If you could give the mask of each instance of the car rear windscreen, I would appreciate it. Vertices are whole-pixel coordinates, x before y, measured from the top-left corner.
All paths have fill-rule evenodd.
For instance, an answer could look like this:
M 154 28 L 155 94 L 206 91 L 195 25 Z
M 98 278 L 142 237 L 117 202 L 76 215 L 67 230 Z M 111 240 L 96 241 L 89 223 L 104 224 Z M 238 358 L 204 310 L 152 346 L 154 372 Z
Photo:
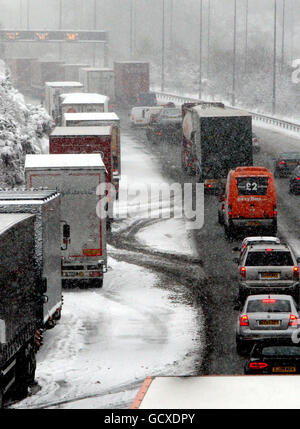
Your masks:
M 270 313 L 275 312 L 291 312 L 291 306 L 289 301 L 288 300 L 276 299 L 268 299 L 264 300 L 260 299 L 261 300 L 252 300 L 248 302 L 247 309 L 247 313 L 262 312 L 266 312 Z
M 267 194 L 268 186 L 268 177 L 238 177 L 237 180 L 238 194 L 241 195 L 265 195 Z
M 247 256 L 245 264 L 247 266 L 292 266 L 294 265 L 292 257 L 289 251 L 250 251 Z
M 294 346 L 283 346 L 277 345 L 279 346 L 274 346 L 264 347 L 262 350 L 262 355 L 265 356 L 291 356 L 300 357 L 300 347 Z

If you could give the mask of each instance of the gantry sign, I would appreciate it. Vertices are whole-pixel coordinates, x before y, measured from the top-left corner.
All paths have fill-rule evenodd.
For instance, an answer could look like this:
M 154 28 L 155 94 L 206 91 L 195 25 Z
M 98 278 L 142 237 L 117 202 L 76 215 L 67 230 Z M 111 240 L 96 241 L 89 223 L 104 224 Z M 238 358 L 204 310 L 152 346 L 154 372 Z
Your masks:
M 104 65 L 106 68 L 108 61 L 108 36 L 106 31 L 71 30 L 18 30 L 0 29 L 0 44 L 21 43 L 30 43 L 34 42 L 43 43 L 56 43 L 60 44 L 65 43 L 79 44 L 83 43 L 88 44 L 88 43 L 96 45 L 99 43 L 103 44 Z M 94 63 L 95 61 L 95 51 L 94 53 Z
M 63 30 L 5 30 L 1 29 L 0 32 L 0 42 L 65 42 L 88 43 L 98 42 L 99 43 L 107 43 L 107 31 L 85 31 Z

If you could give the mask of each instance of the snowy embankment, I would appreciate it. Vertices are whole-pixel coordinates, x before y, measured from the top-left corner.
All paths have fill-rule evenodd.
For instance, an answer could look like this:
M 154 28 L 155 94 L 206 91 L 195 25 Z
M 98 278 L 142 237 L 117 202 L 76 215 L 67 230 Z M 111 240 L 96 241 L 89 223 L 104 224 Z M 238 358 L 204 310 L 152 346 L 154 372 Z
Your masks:
M 26 154 L 40 153 L 44 152 L 45 138 L 53 126 L 53 121 L 42 106 L 36 105 L 26 104 L 23 95 L 16 90 L 12 85 L 9 77 L 5 69 L 5 65 L 2 60 L 0 63 L 0 187 L 9 188 L 22 185 L 24 182 L 24 162 Z

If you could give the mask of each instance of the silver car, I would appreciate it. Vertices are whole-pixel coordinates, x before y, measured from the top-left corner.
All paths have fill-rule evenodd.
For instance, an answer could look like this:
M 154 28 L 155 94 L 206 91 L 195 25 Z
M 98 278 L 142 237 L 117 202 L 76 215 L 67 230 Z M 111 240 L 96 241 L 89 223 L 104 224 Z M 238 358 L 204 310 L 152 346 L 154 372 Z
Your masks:
M 283 339 L 292 340 L 292 335 L 299 326 L 299 317 L 298 308 L 293 298 L 289 295 L 270 295 L 266 294 L 264 295 L 256 295 L 248 296 L 241 312 L 238 317 L 236 325 L 236 346 L 238 354 L 242 354 L 250 348 L 256 341 L 264 339 Z
M 239 259 L 241 259 L 246 250 L 247 246 L 257 244 L 265 244 L 269 245 L 274 244 L 280 244 L 280 240 L 278 237 L 272 236 L 248 236 L 250 237 L 245 237 L 242 242 L 240 247 L 235 247 L 231 250 L 235 251 L 239 251 L 240 252 Z
M 299 300 L 299 269 L 298 265 L 300 259 L 296 258 L 292 250 L 288 244 L 282 243 L 278 244 L 274 243 L 272 244 L 258 244 L 248 245 L 241 258 L 237 259 L 239 272 L 239 299 L 242 303 L 246 297 L 251 294 L 272 293 L 276 293 L 292 294 L 297 303 Z

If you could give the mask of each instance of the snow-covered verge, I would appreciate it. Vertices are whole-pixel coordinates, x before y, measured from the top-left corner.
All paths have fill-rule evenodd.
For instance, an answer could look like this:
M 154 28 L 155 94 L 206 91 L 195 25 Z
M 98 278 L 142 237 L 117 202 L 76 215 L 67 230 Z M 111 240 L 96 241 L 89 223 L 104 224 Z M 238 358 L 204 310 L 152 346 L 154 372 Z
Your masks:
M 6 71 L 4 63 L 1 61 L 0 68 L 0 186 L 9 188 L 22 185 L 24 181 L 24 163 L 26 154 L 42 153 L 43 141 L 53 126 L 53 121 L 42 106 L 36 105 L 26 104 L 23 95 L 12 86 L 10 78 Z

